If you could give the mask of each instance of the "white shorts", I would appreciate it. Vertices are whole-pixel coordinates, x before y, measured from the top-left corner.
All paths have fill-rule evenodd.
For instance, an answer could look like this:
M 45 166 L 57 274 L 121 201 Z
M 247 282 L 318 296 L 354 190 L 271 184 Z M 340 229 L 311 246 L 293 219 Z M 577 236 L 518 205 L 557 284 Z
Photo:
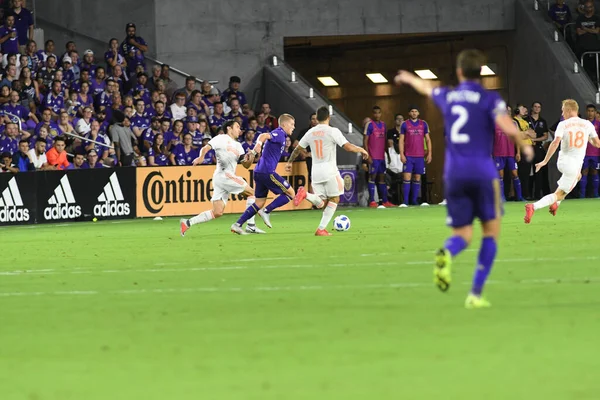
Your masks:
M 571 192 L 578 182 L 580 178 L 581 165 L 576 164 L 567 162 L 560 162 L 557 166 L 562 175 L 558 182 L 558 188 L 568 194 Z
M 244 191 L 244 190 L 247 185 L 246 181 L 242 178 L 238 176 L 230 174 L 221 174 L 213 176 L 213 194 L 211 198 L 211 202 L 221 200 L 226 204 L 231 194 L 238 194 Z
M 323 199 L 331 198 L 341 196 L 344 192 L 344 183 L 338 171 L 338 174 L 327 181 L 318 183 L 312 183 L 314 193 Z

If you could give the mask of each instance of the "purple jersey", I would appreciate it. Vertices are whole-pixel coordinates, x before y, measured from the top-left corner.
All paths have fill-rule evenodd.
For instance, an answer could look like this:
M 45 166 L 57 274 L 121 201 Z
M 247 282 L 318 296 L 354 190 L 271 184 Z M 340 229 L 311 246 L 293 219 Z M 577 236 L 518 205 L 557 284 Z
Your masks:
M 63 108 L 64 110 L 64 100 L 63 96 L 59 94 L 55 97 L 53 93 L 49 93 L 43 101 L 43 105 L 47 108 L 51 109 L 54 113 L 58 114 Z
M 162 152 L 156 152 L 152 146 L 148 151 L 148 157 L 153 156 L 154 158 L 154 163 L 158 165 L 159 166 L 165 166 L 169 165 L 169 161 L 167 155 L 166 155 Z
M 212 127 L 216 127 L 218 131 L 218 129 L 226 122 L 226 119 L 222 117 L 219 117 L 215 115 L 211 115 L 209 119 L 209 125 Z
M 387 146 L 387 141 L 386 134 L 387 130 L 384 122 L 380 121 L 379 122 L 371 121 L 368 125 L 366 134 L 369 138 L 368 143 L 368 152 L 373 160 L 384 160 Z
M 261 156 L 254 171 L 261 173 L 270 174 L 274 173 L 276 169 L 285 147 L 286 133 L 280 126 L 271 132 L 271 138 L 264 143 Z
M 596 157 L 600 156 L 600 149 L 597 148 L 593 146 L 588 142 L 586 152 L 586 156 L 589 156 Z M 596 119 L 595 118 L 592 122 L 596 130 L 596 133 L 600 135 L 600 121 Z
M 106 82 L 107 81 L 103 80 L 99 82 L 95 79 L 92 79 L 91 82 L 90 89 L 90 93 L 94 96 L 98 95 L 103 92 L 105 91 L 106 87 Z
M 201 164 L 205 165 L 207 164 L 211 164 L 214 162 L 216 155 L 214 149 L 210 149 L 205 155 L 204 159 L 203 159 Z
M 8 116 L 11 120 L 16 123 L 18 122 L 15 117 L 16 116 L 22 120 L 25 120 L 29 118 L 30 110 L 25 107 L 19 104 L 13 106 L 9 102 L 2 107 L 2 111 L 4 115 Z
M 244 141 L 242 144 L 242 148 L 243 148 L 245 153 L 247 153 L 253 149 L 255 145 L 255 142 L 251 143 Z
M 406 157 L 425 157 L 425 152 L 424 148 L 425 140 L 425 135 L 430 133 L 429 132 L 428 124 L 424 120 L 418 119 L 416 121 L 408 120 L 402 123 L 400 134 L 404 136 L 404 152 Z
M 11 138 L 7 136 L 3 135 L 1 136 L 0 137 L 0 152 L 9 152 L 11 155 L 16 153 L 18 150 L 19 141 L 19 137 Z
M 18 34 L 13 38 L 8 38 L 5 42 L 1 44 L 1 52 L 4 54 L 11 54 L 9 53 L 18 54 L 19 52 L 19 47 Z M 0 37 L 4 37 L 8 35 L 12 32 L 18 33 L 15 27 L 9 29 L 5 25 L 0 28 Z
M 198 157 L 199 151 L 191 147 L 189 151 L 185 151 L 185 146 L 182 144 L 180 144 L 175 147 L 173 153 L 175 156 L 176 165 L 184 166 L 188 166 L 192 165 L 193 160 Z
M 445 129 L 449 134 L 446 146 L 444 172 L 444 179 L 448 179 L 450 175 L 454 178 L 460 178 L 476 180 L 487 179 L 491 181 L 497 178 L 497 171 L 493 160 L 491 156 L 493 148 L 496 115 L 506 114 L 506 104 L 496 92 L 487 91 L 479 83 L 466 81 L 460 84 L 455 88 L 440 87 L 433 89 L 432 98 L 443 114 L 445 125 Z
M 515 145 L 505 133 L 496 125 L 495 128 L 495 132 L 493 150 L 493 157 L 515 157 Z
M 262 126 L 264 127 L 257 126 L 256 130 L 256 134 L 257 136 L 263 133 L 269 133 L 270 130 L 268 126 L 266 125 Z
M 28 31 L 29 27 L 34 25 L 33 15 L 32 15 L 31 11 L 25 8 L 21 8 L 21 12 L 17 14 L 13 9 L 13 14 L 15 18 L 15 22 L 14 27 L 16 28 L 18 35 L 18 39 L 19 45 L 26 45 L 28 41 Z
M 141 129 L 145 129 L 149 127 L 151 125 L 151 121 L 149 117 L 143 116 L 138 115 L 140 114 L 136 114 L 136 115 L 130 118 L 131 126 L 132 128 L 136 127 Z

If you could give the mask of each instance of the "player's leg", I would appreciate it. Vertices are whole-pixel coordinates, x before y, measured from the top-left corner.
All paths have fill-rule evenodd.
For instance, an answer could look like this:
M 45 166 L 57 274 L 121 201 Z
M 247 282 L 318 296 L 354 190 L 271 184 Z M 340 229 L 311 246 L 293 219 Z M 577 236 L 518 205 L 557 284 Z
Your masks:
M 522 201 L 526 200 L 523 197 L 522 191 L 522 187 L 518 172 L 518 170 L 516 167 L 516 162 L 514 169 L 510 172 L 512 173 L 513 185 L 517 201 Z
M 584 198 L 586 197 L 589 169 L 588 165 L 589 161 L 588 157 L 586 157 L 583 164 L 583 168 L 581 172 L 582 177 L 579 183 L 579 198 Z
M 325 206 L 324 202 L 322 198 L 315 194 L 315 190 L 314 188 L 315 184 L 312 184 L 313 193 L 308 192 L 304 186 L 299 187 L 295 197 L 294 198 L 294 206 L 298 206 L 303 200 L 307 200 L 314 206 L 320 209 Z
M 232 225 L 231 230 L 238 234 L 237 230 L 241 231 L 241 226 L 256 215 L 256 214 L 265 204 L 268 192 L 268 187 L 264 183 L 264 179 L 263 175 L 267 174 L 261 174 L 255 173 L 254 176 L 255 187 L 254 191 L 255 197 L 254 203 L 250 204 L 239 218 L 236 223 Z
M 184 236 L 187 230 L 193 226 L 198 224 L 205 223 L 222 216 L 224 211 L 227 200 L 231 192 L 229 190 L 233 189 L 226 185 L 226 182 L 215 179 L 214 182 L 214 187 L 213 194 L 211 198 L 212 205 L 212 209 L 203 212 L 189 219 L 180 219 L 180 232 L 181 236 Z M 239 189 L 236 193 L 240 193 Z M 235 188 L 233 188 L 234 192 Z
M 287 181 L 277 173 L 273 173 L 271 174 L 265 174 L 268 176 L 264 178 L 264 183 L 271 192 L 278 195 L 267 207 L 259 210 L 258 214 L 262 218 L 264 223 L 271 229 L 272 225 L 270 221 L 270 213 L 275 209 L 283 206 L 290 202 L 295 196 L 295 191 Z
M 504 177 L 505 164 L 504 160 L 506 159 L 503 157 L 495 157 L 496 168 L 498 172 L 499 176 L 501 193 L 503 201 L 505 201 Z
M 598 158 L 596 157 L 594 161 L 592 166 L 590 166 L 589 173 L 590 179 L 592 180 L 593 192 L 593 197 L 596 198 L 600 197 L 599 191 L 600 185 L 600 177 L 598 174 Z
M 376 171 L 376 160 L 371 160 L 371 164 L 369 166 L 368 190 L 369 196 L 369 207 L 377 207 L 377 203 L 374 201 L 375 187 L 375 182 L 377 174 Z
M 377 173 L 377 189 L 379 197 L 380 204 L 385 207 L 393 207 L 394 205 L 389 202 L 388 197 L 388 192 L 386 180 L 386 169 L 385 160 L 377 160 L 376 175 Z
M 409 198 L 411 187 L 411 181 L 413 169 L 413 163 L 411 157 L 406 157 L 407 162 L 404 166 L 403 173 L 403 181 L 402 188 L 403 200 L 399 207 L 407 207 L 409 203 Z
M 256 203 L 256 199 L 254 190 L 251 186 L 246 185 L 242 194 L 247 197 L 246 204 L 248 210 L 252 205 Z M 256 234 L 263 234 L 266 232 L 255 226 L 255 215 L 247 220 L 246 231 L 247 233 Z
M 472 236 L 472 226 L 474 207 L 473 201 L 469 196 L 468 189 L 460 182 L 449 180 L 444 187 L 445 197 L 447 200 L 447 223 L 452 229 L 452 235 L 446 239 L 444 245 L 436 254 L 434 272 L 434 282 L 439 289 L 443 291 L 448 291 L 451 281 L 451 269 L 452 259 L 460 254 L 470 243 Z
M 318 184 L 313 184 L 313 188 L 315 189 L 315 193 L 318 193 L 320 197 L 326 199 L 327 205 L 324 207 L 322 217 L 315 235 L 318 236 L 329 236 L 331 235 L 326 229 L 329 225 L 337 209 L 339 201 L 339 196 L 343 194 L 344 190 L 344 183 L 339 173 L 335 177 L 325 182 Z
M 411 187 L 411 197 L 410 204 L 413 205 L 417 205 L 418 203 L 418 198 L 421 191 L 421 174 L 416 174 L 415 172 L 412 176 Z
M 545 196 L 538 201 L 532 204 L 526 204 L 525 209 L 525 215 L 524 219 L 525 223 L 530 223 L 534 213 L 537 210 L 546 207 L 550 207 L 549 212 L 555 216 L 559 205 L 574 188 L 581 177 L 581 172 L 577 170 L 563 169 L 559 166 L 559 170 L 563 173 L 558 182 L 558 187 L 555 192 Z

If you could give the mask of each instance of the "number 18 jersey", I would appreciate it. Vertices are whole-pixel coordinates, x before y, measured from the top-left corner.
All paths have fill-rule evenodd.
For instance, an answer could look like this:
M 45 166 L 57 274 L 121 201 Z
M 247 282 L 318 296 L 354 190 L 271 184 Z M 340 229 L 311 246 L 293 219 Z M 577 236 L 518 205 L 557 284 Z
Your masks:
M 444 179 L 451 177 L 455 178 L 494 179 L 498 177 L 492 155 L 495 133 L 495 120 L 498 115 L 507 113 L 506 104 L 496 92 L 486 90 L 478 82 L 466 81 L 454 88 L 442 87 L 434 88 L 432 98 L 441 111 L 444 119 L 446 138 L 446 154 L 444 170 Z
M 311 178 L 312 182 L 317 183 L 325 182 L 340 174 L 337 167 L 337 146 L 343 147 L 348 141 L 343 135 L 339 129 L 325 124 L 320 124 L 307 131 L 298 144 L 304 148 L 310 147 L 312 156 L 312 174 Z
M 572 117 L 559 123 L 555 132 L 555 138 L 561 138 L 561 146 L 558 159 L 558 164 L 568 165 L 580 169 L 585 156 L 589 139 L 598 136 L 594 126 L 590 121 L 582 119 L 578 117 Z

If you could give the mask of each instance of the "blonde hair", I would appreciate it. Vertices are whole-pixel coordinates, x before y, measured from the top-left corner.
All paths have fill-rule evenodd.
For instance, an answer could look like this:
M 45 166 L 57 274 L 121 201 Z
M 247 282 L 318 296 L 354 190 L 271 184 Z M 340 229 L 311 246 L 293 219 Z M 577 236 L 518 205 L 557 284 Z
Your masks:
M 563 110 L 571 111 L 573 112 L 578 113 L 579 109 L 579 105 L 578 104 L 575 100 L 571 99 L 566 99 L 562 101 L 562 106 Z
M 284 123 L 290 122 L 291 121 L 296 119 L 291 115 L 289 114 L 283 114 L 279 117 L 278 122 L 278 123 L 280 126 Z

